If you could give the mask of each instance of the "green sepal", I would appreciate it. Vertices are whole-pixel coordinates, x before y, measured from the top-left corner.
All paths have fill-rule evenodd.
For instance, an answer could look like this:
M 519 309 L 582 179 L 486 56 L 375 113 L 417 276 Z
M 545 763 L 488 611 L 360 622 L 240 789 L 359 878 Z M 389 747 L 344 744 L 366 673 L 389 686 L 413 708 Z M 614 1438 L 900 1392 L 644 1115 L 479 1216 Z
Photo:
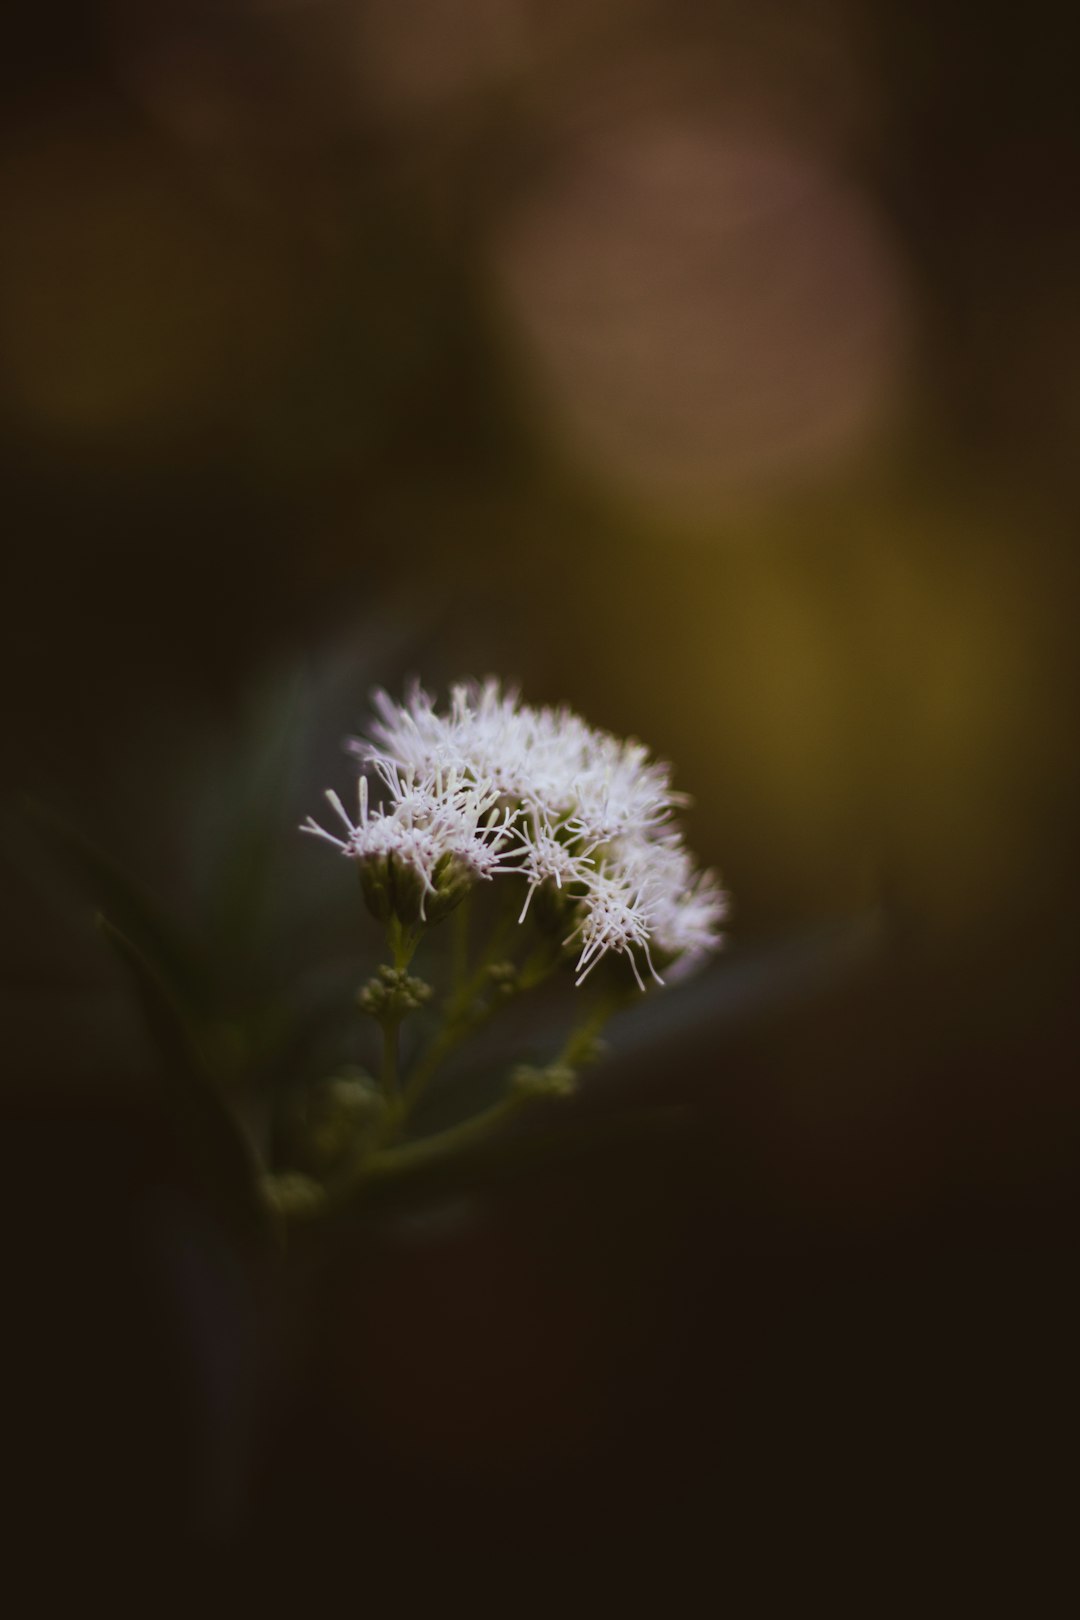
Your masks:
M 466 897 L 477 882 L 475 875 L 464 859 L 449 853 L 441 858 L 434 869 L 433 878 L 436 893 L 427 895 L 425 909 L 427 920 L 432 923 L 440 921 L 452 912 Z
M 389 865 L 389 856 L 361 857 L 357 862 L 358 876 L 365 904 L 376 919 L 386 924 L 394 914 L 394 896 Z

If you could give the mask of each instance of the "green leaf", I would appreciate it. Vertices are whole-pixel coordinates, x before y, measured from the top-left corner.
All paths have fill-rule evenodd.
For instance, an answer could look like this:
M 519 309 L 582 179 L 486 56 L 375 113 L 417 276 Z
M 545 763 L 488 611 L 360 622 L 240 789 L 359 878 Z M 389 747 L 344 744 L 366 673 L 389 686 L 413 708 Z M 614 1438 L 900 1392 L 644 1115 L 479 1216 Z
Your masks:
M 267 1216 L 257 1188 L 261 1173 L 252 1143 L 213 1083 L 195 1035 L 166 984 L 140 949 L 101 913 L 96 920 L 102 936 L 122 964 L 135 991 L 145 1024 L 158 1057 L 170 1112 L 188 1146 L 207 1190 L 248 1226 L 265 1228 Z
M 25 804 L 26 813 L 41 838 L 97 909 L 115 919 L 117 925 L 138 947 L 140 952 L 191 1015 L 199 1019 L 212 1015 L 218 998 L 206 955 L 111 857 L 97 848 L 83 833 L 69 825 L 52 809 L 29 799 Z
M 286 851 L 292 852 L 295 820 L 289 812 L 303 734 L 304 681 L 297 675 L 264 694 L 254 706 L 246 726 L 211 781 L 205 784 L 199 815 L 204 824 L 200 841 L 209 889 L 207 910 L 210 936 L 223 963 L 244 964 L 239 976 L 243 981 L 252 971 L 273 917 L 279 866 Z

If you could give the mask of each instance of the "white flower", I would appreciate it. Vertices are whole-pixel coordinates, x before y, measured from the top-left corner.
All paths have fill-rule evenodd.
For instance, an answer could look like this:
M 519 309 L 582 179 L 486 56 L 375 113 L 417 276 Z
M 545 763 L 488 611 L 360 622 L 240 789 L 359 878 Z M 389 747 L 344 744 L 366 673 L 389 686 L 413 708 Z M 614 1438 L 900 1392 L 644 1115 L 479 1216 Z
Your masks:
M 577 849 L 573 841 L 567 841 L 565 828 L 560 839 L 560 829 L 533 808 L 522 815 L 516 831 L 521 843 L 521 850 L 513 852 L 523 857 L 520 866 L 506 869 L 525 876 L 529 881 L 528 891 L 518 921 L 523 922 L 535 892 L 545 882 L 553 882 L 557 889 L 569 889 L 576 884 L 588 884 L 592 878 L 594 863 L 590 856 L 596 842 Z
M 595 875 L 583 905 L 583 914 L 565 943 L 569 944 L 580 936 L 582 947 L 577 963 L 577 985 L 581 984 L 607 951 L 627 955 L 640 990 L 645 988 L 634 953 L 635 946 L 642 951 L 651 973 L 658 983 L 663 984 L 653 965 L 649 951 L 649 930 L 648 917 L 640 895 L 617 869 L 613 874 L 603 870 Z
M 419 781 L 412 770 L 399 776 L 386 770 L 379 772 L 391 790 L 393 801 L 390 810 L 370 807 L 367 778 L 359 779 L 359 820 L 354 824 L 336 793 L 328 789 L 326 796 L 346 829 L 346 837 L 336 837 L 309 817 L 300 829 L 328 841 L 358 863 L 370 906 L 381 917 L 395 910 L 406 920 L 428 920 L 429 901 L 435 899 L 443 911 L 462 896 L 473 880 L 490 878 L 509 852 L 498 847 L 510 832 L 509 815 L 499 816 L 495 796 L 472 782 L 460 781 L 455 773 L 436 772 Z
M 518 694 L 493 680 L 454 686 L 448 710 L 440 713 L 419 685 L 398 705 L 383 691 L 373 697 L 377 716 L 367 740 L 349 745 L 387 791 L 385 805 L 369 806 L 367 778 L 361 778 L 359 821 L 354 825 L 335 794 L 328 795 L 347 832 L 338 838 L 309 819 L 303 830 L 324 838 L 358 862 L 372 910 L 415 908 L 422 919 L 444 914 L 477 879 L 514 876 L 527 884 L 519 919 L 524 922 L 534 895 L 543 887 L 560 901 L 572 926 L 566 943 L 579 942 L 578 984 L 607 953 L 626 956 L 642 989 L 641 963 L 661 982 L 653 957 L 683 974 L 719 945 L 725 898 L 712 874 L 698 873 L 673 819 L 686 798 L 672 790 L 670 766 L 651 759 L 643 745 L 590 727 L 570 710 L 521 705 Z

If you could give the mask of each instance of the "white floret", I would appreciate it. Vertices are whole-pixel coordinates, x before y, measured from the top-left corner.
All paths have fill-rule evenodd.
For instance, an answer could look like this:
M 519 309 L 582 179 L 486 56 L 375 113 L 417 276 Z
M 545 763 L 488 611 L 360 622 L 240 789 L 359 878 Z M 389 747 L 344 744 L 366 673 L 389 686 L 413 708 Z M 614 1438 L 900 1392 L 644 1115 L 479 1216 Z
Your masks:
M 595 876 L 582 906 L 582 917 L 565 943 L 581 939 L 582 947 L 577 963 L 577 986 L 581 985 L 604 955 L 609 951 L 627 956 L 639 988 L 645 989 L 633 950 L 640 949 L 657 984 L 663 984 L 653 965 L 649 950 L 649 929 L 647 916 L 639 897 L 620 875 L 600 871 Z
M 581 845 L 579 840 L 568 842 L 559 836 L 559 829 L 534 809 L 520 818 L 520 824 L 516 829 L 521 845 L 513 852 L 521 857 L 520 864 L 511 869 L 528 880 L 528 890 L 518 921 L 523 922 L 536 891 L 542 884 L 550 882 L 559 890 L 590 883 L 593 879 L 595 862 L 591 858 L 595 844 Z
M 353 825 L 335 794 L 328 795 L 348 834 L 337 838 L 310 820 L 304 828 L 358 859 L 390 853 L 413 867 L 430 894 L 438 861 L 450 853 L 476 878 L 517 877 L 526 885 L 519 921 L 524 921 L 537 890 L 546 886 L 559 893 L 575 925 L 569 939 L 579 942 L 578 984 L 608 952 L 627 957 L 639 986 L 643 987 L 639 958 L 658 980 L 651 949 L 677 972 L 686 971 L 719 945 L 726 900 L 713 874 L 700 874 L 685 848 L 673 817 L 686 798 L 672 789 L 670 766 L 652 759 L 643 744 L 594 729 L 566 708 L 523 706 L 516 691 L 490 680 L 453 686 L 448 708 L 442 713 L 418 684 L 400 704 L 381 691 L 374 695 L 376 718 L 366 739 L 349 745 L 384 787 L 386 804 L 370 808 L 366 778 L 361 780 L 359 821 Z
M 335 845 L 345 855 L 357 860 L 377 860 L 391 856 L 417 875 L 421 882 L 425 897 L 435 892 L 434 871 L 446 849 L 431 829 L 369 807 L 367 780 L 362 778 L 359 785 L 359 819 L 354 825 L 338 795 L 327 789 L 326 796 L 345 827 L 347 834 L 345 838 L 337 838 L 309 817 L 300 829 Z
M 681 977 L 692 971 L 704 958 L 720 947 L 723 938 L 720 926 L 727 912 L 727 899 L 713 872 L 697 873 L 692 887 L 677 896 L 665 895 L 655 907 L 653 915 L 653 935 L 657 948 L 673 959 L 672 976 Z

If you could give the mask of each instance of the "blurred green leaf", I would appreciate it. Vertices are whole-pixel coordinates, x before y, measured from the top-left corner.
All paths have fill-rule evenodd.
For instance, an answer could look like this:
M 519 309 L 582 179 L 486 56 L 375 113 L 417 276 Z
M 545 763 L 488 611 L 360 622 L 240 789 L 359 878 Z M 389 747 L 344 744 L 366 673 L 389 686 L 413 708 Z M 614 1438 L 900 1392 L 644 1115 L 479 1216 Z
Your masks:
M 112 918 L 131 940 L 136 941 L 143 956 L 193 1018 L 201 1020 L 216 1010 L 217 992 L 207 955 L 182 931 L 122 868 L 49 807 L 29 799 L 25 804 L 26 815 L 51 852 L 95 907 Z
M 101 913 L 96 920 L 102 936 L 122 964 L 133 987 L 149 1035 L 158 1057 L 170 1112 L 190 1150 L 207 1189 L 248 1226 L 265 1227 L 266 1217 L 258 1191 L 259 1168 L 256 1153 L 241 1125 L 213 1083 L 195 1035 L 163 980 L 139 948 Z
M 261 698 L 236 742 L 234 755 L 220 766 L 208 788 L 208 800 L 204 813 L 211 824 L 212 840 L 204 855 L 209 880 L 208 905 L 211 938 L 222 963 L 252 963 L 266 934 L 273 907 L 277 869 L 288 844 L 285 836 L 302 735 L 304 690 L 301 676 L 284 681 Z

